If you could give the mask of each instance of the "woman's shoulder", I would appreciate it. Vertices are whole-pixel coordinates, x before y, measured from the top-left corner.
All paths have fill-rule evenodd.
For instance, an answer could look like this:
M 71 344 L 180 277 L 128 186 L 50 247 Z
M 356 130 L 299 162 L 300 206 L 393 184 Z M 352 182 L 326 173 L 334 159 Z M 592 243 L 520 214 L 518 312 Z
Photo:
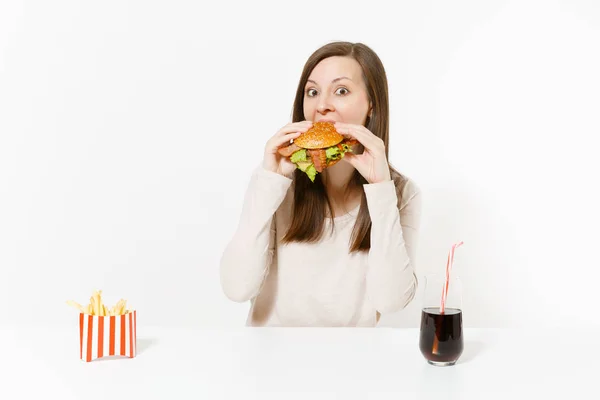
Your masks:
M 409 203 L 414 202 L 420 200 L 416 197 L 420 195 L 421 191 L 419 187 L 414 180 L 406 175 L 399 172 L 392 168 L 391 176 L 395 186 L 398 199 L 398 207 L 400 210 L 406 207 Z

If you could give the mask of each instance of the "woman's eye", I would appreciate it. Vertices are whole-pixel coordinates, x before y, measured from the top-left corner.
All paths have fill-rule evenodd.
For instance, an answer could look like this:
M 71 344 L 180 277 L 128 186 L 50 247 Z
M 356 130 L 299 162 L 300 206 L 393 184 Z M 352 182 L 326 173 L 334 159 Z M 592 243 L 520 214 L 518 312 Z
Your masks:
M 316 95 L 316 90 L 314 89 L 310 89 L 306 91 L 307 96 L 312 97 Z
M 335 93 L 339 95 L 345 95 L 349 93 L 349 92 L 346 88 L 340 87 L 342 88 L 338 88 Z

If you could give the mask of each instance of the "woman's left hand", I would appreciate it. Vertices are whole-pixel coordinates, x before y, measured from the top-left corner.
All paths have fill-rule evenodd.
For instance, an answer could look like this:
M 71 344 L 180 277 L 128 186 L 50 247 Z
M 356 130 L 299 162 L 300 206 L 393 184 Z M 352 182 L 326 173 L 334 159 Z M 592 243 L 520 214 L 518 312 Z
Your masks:
M 357 154 L 346 152 L 342 160 L 344 160 L 354 166 L 363 177 L 370 183 L 377 183 L 391 180 L 389 165 L 385 153 L 385 145 L 382 139 L 376 136 L 364 126 L 359 125 L 336 122 L 335 127 L 338 132 L 343 135 L 350 138 L 355 139 L 365 148 L 363 154 Z

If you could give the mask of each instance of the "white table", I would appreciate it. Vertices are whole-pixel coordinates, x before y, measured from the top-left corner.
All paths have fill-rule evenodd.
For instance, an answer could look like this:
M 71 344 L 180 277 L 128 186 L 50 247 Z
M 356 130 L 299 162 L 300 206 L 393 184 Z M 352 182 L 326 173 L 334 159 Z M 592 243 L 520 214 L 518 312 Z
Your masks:
M 418 330 L 383 328 L 303 328 L 177 329 L 138 326 L 138 353 L 136 358 L 108 358 L 86 363 L 79 359 L 78 328 L 74 324 L 73 329 L 53 328 L 44 333 L 40 327 L 0 328 L 1 371 L 0 398 L 6 399 L 54 397 L 64 399 L 217 399 L 221 398 L 258 399 L 444 399 L 514 399 L 539 398 L 546 393 L 575 399 L 600 398 L 600 387 L 595 384 L 600 377 L 599 331 L 552 330 L 542 331 L 465 329 L 465 350 L 457 365 L 450 367 L 437 367 L 427 364 L 418 350 Z

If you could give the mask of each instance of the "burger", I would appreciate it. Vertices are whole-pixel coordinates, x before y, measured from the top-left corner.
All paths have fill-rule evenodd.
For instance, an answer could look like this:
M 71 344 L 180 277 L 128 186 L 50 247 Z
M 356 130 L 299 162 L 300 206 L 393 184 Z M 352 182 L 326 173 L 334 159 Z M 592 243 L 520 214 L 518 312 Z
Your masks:
M 285 157 L 289 157 L 291 161 L 313 181 L 318 173 L 340 161 L 344 156 L 346 152 L 352 152 L 352 147 L 358 143 L 355 139 L 347 139 L 336 131 L 332 122 L 315 122 L 311 128 L 296 138 L 290 145 L 283 147 L 278 150 L 279 154 Z

